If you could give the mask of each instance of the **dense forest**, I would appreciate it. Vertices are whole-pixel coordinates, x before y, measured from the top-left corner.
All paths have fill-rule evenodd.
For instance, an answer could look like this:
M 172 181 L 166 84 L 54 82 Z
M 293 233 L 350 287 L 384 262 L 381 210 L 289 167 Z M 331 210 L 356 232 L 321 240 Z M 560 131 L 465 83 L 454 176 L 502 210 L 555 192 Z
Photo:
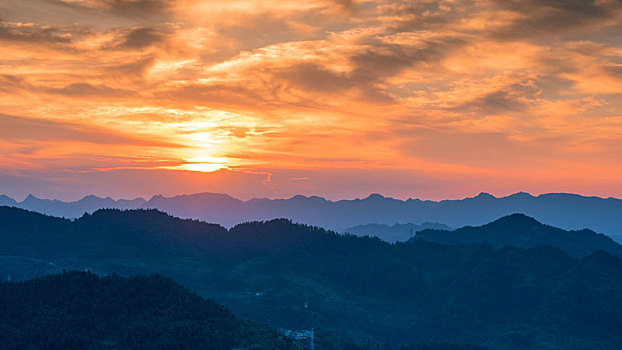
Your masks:
M 46 277 L 19 283 L 1 283 L 0 289 L 0 341 L 3 349 L 146 349 L 232 349 L 238 347 L 272 349 L 294 349 L 293 345 L 279 336 L 276 331 L 236 317 L 222 306 L 210 300 L 206 300 L 176 284 L 170 279 L 156 275 L 125 278 L 115 276 L 99 277 L 91 273 L 74 272 Z
M 0 273 L 22 279 L 60 270 L 92 268 L 96 273 L 130 275 L 138 273 L 160 273 L 171 277 L 200 295 L 214 299 L 242 317 L 278 328 L 297 329 L 314 328 L 320 339 L 350 339 L 362 346 L 389 343 L 396 349 L 405 344 L 443 342 L 476 344 L 493 349 L 617 349 L 622 341 L 622 259 L 609 253 L 597 251 L 578 257 L 551 246 L 536 246 L 527 249 L 509 246 L 496 247 L 486 242 L 467 245 L 442 245 L 421 240 L 408 243 L 389 244 L 378 239 L 338 234 L 315 227 L 295 224 L 288 220 L 243 223 L 230 229 L 193 220 L 182 220 L 154 210 L 123 211 L 101 210 L 73 221 L 55 218 L 13 208 L 0 208 L 0 218 L 4 224 L 0 231 Z M 505 220 L 503 226 L 522 225 L 521 221 Z
M 543 224 L 528 216 L 521 214 L 513 214 L 494 221 L 488 224 L 476 227 L 468 226 L 454 230 L 440 229 L 433 228 L 419 231 L 411 240 L 416 242 L 421 240 L 449 245 L 460 244 L 464 245 L 488 243 L 495 247 L 512 246 L 524 248 L 530 248 L 545 245 L 555 247 L 573 256 L 580 257 L 591 254 L 596 251 L 605 251 L 622 257 L 622 246 L 606 235 L 596 233 L 588 229 L 576 230 L 569 231 Z
M 237 318 L 223 306 L 200 297 L 167 278 L 157 275 L 124 278 L 116 275 L 98 276 L 90 272 L 70 272 L 17 283 L 0 282 L 0 341 L 3 349 L 29 350 L 40 349 L 56 350 L 89 349 L 143 349 L 147 350 L 170 349 L 268 349 L 273 350 L 284 349 L 299 350 L 308 348 L 309 344 L 288 339 L 274 330 L 262 325 Z M 373 350 L 390 349 L 392 346 L 366 345 L 360 346 L 340 339 L 316 339 L 318 349 L 361 350 Z M 397 348 L 401 350 L 478 350 L 483 348 L 468 345 L 430 344 L 404 346 Z

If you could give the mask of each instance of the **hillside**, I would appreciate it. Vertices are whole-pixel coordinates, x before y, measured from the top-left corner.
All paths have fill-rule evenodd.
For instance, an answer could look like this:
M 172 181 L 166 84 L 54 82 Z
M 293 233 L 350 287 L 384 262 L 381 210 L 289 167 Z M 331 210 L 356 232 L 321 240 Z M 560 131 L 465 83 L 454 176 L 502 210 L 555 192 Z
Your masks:
M 0 283 L 0 340 L 3 349 L 205 349 L 231 349 L 243 347 L 258 349 L 294 349 L 293 345 L 280 338 L 276 331 L 236 317 L 222 306 L 210 300 L 206 300 L 181 287 L 169 279 L 158 276 L 141 276 L 125 278 L 115 276 L 99 277 L 91 273 L 75 272 L 45 277 L 20 283 Z
M 499 219 L 485 225 L 476 227 L 465 227 L 454 230 L 435 230 L 429 229 L 418 232 L 411 241 L 420 240 L 449 245 L 461 244 L 466 245 L 488 243 L 495 247 L 512 246 L 524 248 L 530 248 L 544 245 L 558 248 L 571 255 L 579 257 L 591 254 L 596 251 L 605 251 L 622 257 L 622 246 L 603 234 L 599 234 L 587 229 L 576 231 L 569 231 L 542 224 L 534 219 L 522 214 L 513 214 Z
M 55 268 L 80 269 L 88 267 L 99 273 L 159 273 L 167 275 L 201 295 L 215 299 L 241 317 L 288 329 L 314 329 L 326 339 L 337 337 L 365 342 L 404 344 L 438 342 L 473 344 L 499 350 L 587 349 L 617 349 L 622 339 L 622 259 L 608 253 L 597 252 L 578 258 L 553 247 L 541 246 L 526 249 L 515 247 L 496 248 L 489 244 L 471 245 L 441 245 L 425 241 L 391 244 L 377 239 L 338 234 L 315 227 L 295 224 L 288 220 L 244 223 L 227 230 L 219 226 L 191 220 L 182 220 L 154 210 L 125 211 L 102 210 L 74 221 L 59 219 L 13 208 L 0 208 L 0 220 L 8 224 L 0 229 L 0 254 L 11 263 L 4 265 L 15 270 L 1 270 L 0 275 L 25 276 L 31 271 L 19 271 L 20 262 L 29 259 L 55 264 Z

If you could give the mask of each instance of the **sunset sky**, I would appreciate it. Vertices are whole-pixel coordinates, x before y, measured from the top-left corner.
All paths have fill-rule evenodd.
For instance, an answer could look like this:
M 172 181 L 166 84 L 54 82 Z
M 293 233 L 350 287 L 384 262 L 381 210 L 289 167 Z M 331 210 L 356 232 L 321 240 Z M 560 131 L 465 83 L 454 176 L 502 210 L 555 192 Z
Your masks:
M 319 0 L 0 0 L 0 192 L 22 200 L 29 192 L 41 197 L 74 200 L 88 194 L 125 198 L 211 191 L 240 197 L 287 197 L 297 194 L 325 196 L 330 199 L 364 197 L 374 192 L 399 198 L 460 198 L 484 191 L 501 196 L 522 190 L 533 193 L 560 192 L 622 197 L 622 0 L 467 0 L 377 1 Z

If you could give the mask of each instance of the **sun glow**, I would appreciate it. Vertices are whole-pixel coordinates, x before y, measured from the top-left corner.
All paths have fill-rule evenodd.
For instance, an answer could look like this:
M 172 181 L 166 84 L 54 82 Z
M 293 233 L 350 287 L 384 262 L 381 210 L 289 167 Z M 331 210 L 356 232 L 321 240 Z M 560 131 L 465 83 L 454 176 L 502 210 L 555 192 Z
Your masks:
M 226 166 L 222 164 L 199 163 L 198 163 L 191 163 L 187 164 L 184 164 L 183 167 L 184 169 L 192 171 L 207 172 L 213 172 L 221 169 L 226 168 Z
M 185 170 L 203 172 L 213 172 L 222 169 L 226 168 L 227 159 L 220 157 L 195 157 L 197 158 L 188 159 L 187 163 L 183 164 L 180 168 Z

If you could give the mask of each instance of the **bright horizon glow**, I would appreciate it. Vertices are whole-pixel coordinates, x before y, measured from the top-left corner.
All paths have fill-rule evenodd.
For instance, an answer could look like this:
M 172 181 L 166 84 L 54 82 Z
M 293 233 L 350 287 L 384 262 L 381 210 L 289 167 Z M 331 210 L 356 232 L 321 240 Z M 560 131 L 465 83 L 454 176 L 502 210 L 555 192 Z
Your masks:
M 182 169 L 193 171 L 206 172 L 213 172 L 228 167 L 224 164 L 227 160 L 225 158 L 211 157 L 204 157 L 198 157 L 187 160 L 188 163 L 182 164 Z
M 225 165 L 221 164 L 196 163 L 191 163 L 189 164 L 184 164 L 183 167 L 188 170 L 192 171 L 207 172 L 212 172 L 225 168 Z
M 398 0 L 207 1 L 191 0 L 7 0 L 0 3 L 0 187 L 0 192 L 19 197 L 31 192 L 47 197 L 73 198 L 92 193 L 124 197 L 203 192 L 228 193 L 238 197 L 288 197 L 296 194 L 317 195 L 335 199 L 362 197 L 374 192 L 398 198 L 461 198 L 484 192 L 500 195 L 521 191 L 533 193 L 564 192 L 622 198 L 622 39 L 622 2 L 609 0 L 562 3 L 541 0 L 515 1 L 429 0 L 417 2 Z

